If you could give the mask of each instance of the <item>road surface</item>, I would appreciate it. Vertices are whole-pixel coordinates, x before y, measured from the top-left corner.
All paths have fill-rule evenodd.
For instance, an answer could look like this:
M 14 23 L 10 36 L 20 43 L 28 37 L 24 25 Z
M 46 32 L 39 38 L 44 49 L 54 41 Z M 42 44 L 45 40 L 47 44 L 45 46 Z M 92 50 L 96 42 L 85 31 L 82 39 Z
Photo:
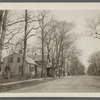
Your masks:
M 100 77 L 96 77 L 95 75 L 95 77 L 89 76 L 66 76 L 66 77 L 52 81 L 51 81 L 44 83 L 39 84 L 34 86 L 24 88 L 16 90 L 13 90 L 9 92 L 12 93 L 27 93 L 31 92 L 32 94 L 32 92 L 37 93 L 44 93 L 42 92 L 49 93 L 62 93 L 62 92 L 66 93 L 70 93 L 74 92 L 72 93 L 80 92 L 84 92 L 82 93 L 87 92 L 100 92 Z

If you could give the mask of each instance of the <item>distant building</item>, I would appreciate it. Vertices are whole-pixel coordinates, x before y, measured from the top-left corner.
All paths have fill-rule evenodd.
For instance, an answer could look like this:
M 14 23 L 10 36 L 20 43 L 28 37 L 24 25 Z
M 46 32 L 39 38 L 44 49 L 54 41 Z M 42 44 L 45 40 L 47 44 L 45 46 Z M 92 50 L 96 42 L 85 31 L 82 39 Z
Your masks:
M 52 77 L 52 65 L 51 67 L 50 62 L 47 62 L 47 55 L 45 55 L 44 58 L 44 66 L 46 66 L 47 70 L 47 77 Z M 38 67 L 39 76 L 40 74 L 41 76 L 42 68 L 42 55 L 35 55 L 34 60 L 40 67 Z
M 33 57 L 32 55 L 28 56 L 30 57 L 40 66 L 38 67 L 37 68 L 37 77 L 41 77 L 42 69 L 42 55 L 36 55 L 36 53 Z M 47 70 L 47 77 L 52 77 L 52 67 L 48 61 L 47 63 L 47 55 L 45 55 L 44 58 L 44 66 L 46 66 Z
M 4 76 L 5 76 L 9 73 L 10 73 L 10 77 L 21 76 L 22 66 L 23 56 L 22 55 L 17 53 L 14 53 L 8 56 L 3 59 L 3 66 L 1 70 L 3 75 Z M 28 57 L 27 56 L 24 64 L 25 65 L 24 68 L 24 77 L 26 77 L 30 78 L 35 77 L 37 66 L 37 65 L 33 59 Z

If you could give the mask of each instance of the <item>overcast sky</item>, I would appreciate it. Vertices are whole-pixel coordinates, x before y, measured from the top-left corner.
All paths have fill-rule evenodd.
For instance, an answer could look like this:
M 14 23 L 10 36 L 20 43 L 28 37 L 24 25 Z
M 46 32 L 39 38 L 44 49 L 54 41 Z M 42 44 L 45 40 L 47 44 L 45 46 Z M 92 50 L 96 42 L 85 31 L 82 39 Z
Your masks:
M 86 26 L 86 22 L 85 20 L 90 18 L 94 18 L 98 16 L 99 14 L 100 16 L 100 10 L 56 10 L 51 12 L 56 16 L 54 17 L 60 20 L 64 20 L 74 22 L 76 25 L 75 29 L 74 29 L 76 33 L 77 34 L 82 35 L 80 39 L 78 40 L 77 41 L 77 47 L 82 50 L 82 59 L 81 59 L 83 63 L 84 63 L 87 68 L 88 64 L 88 57 L 94 52 L 100 50 L 100 40 L 92 38 L 93 37 L 89 37 L 85 36 L 86 34 L 87 27 Z

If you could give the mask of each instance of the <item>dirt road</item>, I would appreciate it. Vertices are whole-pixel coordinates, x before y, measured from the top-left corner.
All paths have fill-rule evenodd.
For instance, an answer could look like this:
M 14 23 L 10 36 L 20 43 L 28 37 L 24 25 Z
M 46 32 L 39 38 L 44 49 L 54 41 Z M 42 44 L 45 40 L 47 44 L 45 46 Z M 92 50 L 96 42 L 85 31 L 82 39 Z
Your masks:
M 32 92 L 37 93 L 44 93 L 42 92 L 49 93 L 61 93 L 59 92 L 63 93 L 61 92 L 68 93 L 76 92 L 74 93 L 79 92 L 90 92 L 88 93 L 93 92 L 100 92 L 100 77 L 84 76 L 66 76 L 66 77 L 52 81 L 44 83 L 39 84 L 34 86 L 24 88 L 16 90 L 10 91 L 10 93 L 27 93 L 31 92 L 32 94 Z

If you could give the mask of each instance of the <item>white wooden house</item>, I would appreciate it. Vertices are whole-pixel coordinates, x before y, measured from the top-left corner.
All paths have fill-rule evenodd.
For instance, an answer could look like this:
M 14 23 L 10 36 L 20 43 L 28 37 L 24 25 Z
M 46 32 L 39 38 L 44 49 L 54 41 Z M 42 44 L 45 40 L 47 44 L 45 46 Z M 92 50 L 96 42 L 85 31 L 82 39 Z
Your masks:
M 8 56 L 3 59 L 3 66 L 1 70 L 2 71 L 2 75 L 5 76 L 7 73 L 8 75 L 8 71 L 10 73 L 10 77 L 21 76 L 22 65 L 23 57 L 22 55 L 17 53 L 14 53 Z M 30 78 L 35 77 L 35 72 L 36 74 L 35 70 L 36 72 L 36 67 L 37 67 L 35 62 L 32 58 L 26 57 L 26 59 L 24 65 L 24 77 L 30 77 L 28 78 L 32 77 Z

